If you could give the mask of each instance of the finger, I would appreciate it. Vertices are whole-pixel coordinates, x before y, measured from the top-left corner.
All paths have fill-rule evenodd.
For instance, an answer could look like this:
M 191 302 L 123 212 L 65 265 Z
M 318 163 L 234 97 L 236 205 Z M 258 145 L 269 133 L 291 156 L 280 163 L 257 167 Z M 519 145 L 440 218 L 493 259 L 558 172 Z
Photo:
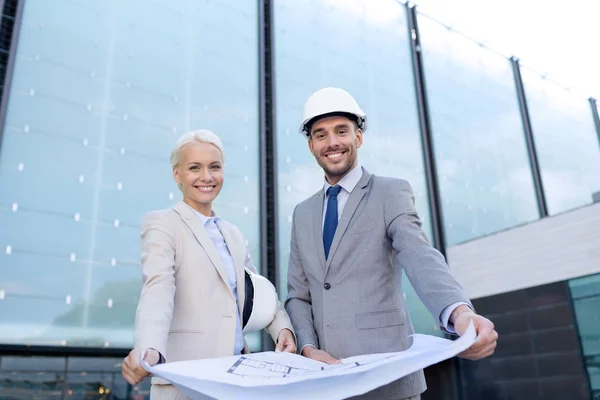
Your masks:
M 289 351 L 291 353 L 296 353 L 297 351 L 297 345 L 296 347 L 295 343 L 290 343 L 288 347 L 287 345 L 287 351 Z
M 153 349 L 149 349 L 145 354 L 144 357 L 144 361 L 146 361 L 149 365 L 153 366 L 153 365 L 157 364 L 160 359 L 159 352 Z
M 462 356 L 466 357 L 471 355 L 476 354 L 485 346 L 481 341 L 477 341 L 467 349 L 461 353 L 460 352 L 460 356 Z
M 489 356 L 494 353 L 497 343 L 493 342 L 482 347 L 475 349 L 471 348 L 459 354 L 459 357 L 468 359 L 473 360 L 478 360 Z
M 284 347 L 284 342 L 280 340 L 277 344 L 275 350 L 276 353 L 279 353 L 283 351 Z
M 282 351 L 285 352 L 294 352 L 295 350 L 294 351 L 295 346 L 293 342 L 289 341 L 291 342 L 285 342 Z
M 479 336 L 486 336 L 491 335 L 494 330 L 495 326 L 494 325 L 490 320 L 483 318 L 479 321 L 477 328 L 478 337 Z
M 328 364 L 337 364 L 341 363 L 341 361 L 331 356 L 332 355 L 327 354 L 327 356 L 325 362 Z
M 133 378 L 128 374 L 123 374 L 124 379 L 130 384 L 133 385 L 137 384 Z
M 122 371 L 123 375 L 130 375 L 133 369 L 129 366 L 129 365 L 123 364 Z
M 478 341 L 479 347 L 483 348 L 488 346 L 493 343 L 496 343 L 498 336 L 497 332 L 494 330 L 493 330 L 484 333 L 483 332 Z
M 139 364 L 139 359 L 136 357 L 127 357 L 124 363 L 124 365 L 125 365 L 132 370 L 134 370 Z
M 149 375 L 149 371 L 148 373 L 141 365 L 134 370 L 134 377 L 140 381 L 144 378 Z

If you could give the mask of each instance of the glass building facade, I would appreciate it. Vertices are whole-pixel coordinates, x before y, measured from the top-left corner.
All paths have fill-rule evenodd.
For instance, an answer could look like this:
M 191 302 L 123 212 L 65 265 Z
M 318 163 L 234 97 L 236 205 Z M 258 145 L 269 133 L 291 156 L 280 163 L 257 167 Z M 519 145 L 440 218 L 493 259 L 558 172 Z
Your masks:
M 550 216 L 592 203 L 592 194 L 600 190 L 600 161 L 599 133 L 588 100 L 523 67 L 521 71 L 529 115 L 524 116 L 510 60 L 464 37 L 396 0 L 151 0 L 14 0 L 4 2 L 2 23 L 3 85 L 0 134 L 0 350 L 0 380 L 0 391 L 12 398 L 147 398 L 148 381 L 133 389 L 120 378 L 120 361 L 133 343 L 134 317 L 141 285 L 139 227 L 143 214 L 175 204 L 182 197 L 172 179 L 168 156 L 178 135 L 191 129 L 210 128 L 223 139 L 226 152 L 225 185 L 215 204 L 216 213 L 242 229 L 257 269 L 276 278 L 280 296 L 285 297 L 291 223 L 294 206 L 323 187 L 323 176 L 298 129 L 305 100 L 317 89 L 332 85 L 349 90 L 369 116 L 369 127 L 358 155 L 362 166 L 374 174 L 407 179 L 414 188 L 416 207 L 432 244 L 439 233 L 448 247 L 540 219 L 539 190 L 543 190 Z M 597 277 L 572 281 L 572 292 L 591 382 L 598 388 L 598 339 L 600 322 L 592 317 L 598 301 Z M 413 323 L 419 333 L 443 335 L 405 278 L 404 285 Z M 529 118 L 538 165 L 530 157 L 523 119 Z M 253 350 L 262 349 L 259 334 L 248 338 Z M 430 164 L 423 154 L 428 141 L 434 150 Z M 410 15 L 415 15 L 419 30 L 410 31 Z M 540 168 L 542 181 L 537 182 L 532 168 Z M 273 171 L 274 179 L 265 181 L 265 170 Z M 264 254 L 275 254 L 274 263 L 264 260 Z M 260 210 L 277 210 L 268 216 Z M 268 221 L 275 218 L 272 233 Z
M 217 212 L 237 224 L 247 237 L 253 258 L 260 268 L 259 242 L 258 57 L 258 9 L 253 3 L 222 2 L 58 1 L 31 0 L 24 3 L 2 138 L 0 196 L 2 227 L 0 231 L 3 300 L 0 304 L 0 342 L 7 343 L 128 348 L 132 345 L 133 321 L 140 288 L 140 220 L 147 211 L 168 207 L 182 197 L 171 176 L 169 153 L 178 135 L 188 130 L 207 126 L 221 135 L 227 150 L 227 181 L 215 207 Z

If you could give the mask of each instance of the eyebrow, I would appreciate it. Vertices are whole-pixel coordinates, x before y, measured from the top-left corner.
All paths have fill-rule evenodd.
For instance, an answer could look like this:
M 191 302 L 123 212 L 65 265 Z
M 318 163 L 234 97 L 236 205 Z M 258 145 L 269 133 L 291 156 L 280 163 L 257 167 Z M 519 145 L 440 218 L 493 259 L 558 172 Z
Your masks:
M 335 126 L 334 129 L 346 128 L 349 129 L 350 127 L 351 126 L 347 123 L 342 123 Z M 315 134 L 325 130 L 324 126 L 313 131 L 312 134 Z
M 188 166 L 195 165 L 203 165 L 202 163 L 194 161 L 187 163 Z M 209 163 L 208 165 L 218 164 L 222 164 L 222 161 L 218 160 L 217 160 Z

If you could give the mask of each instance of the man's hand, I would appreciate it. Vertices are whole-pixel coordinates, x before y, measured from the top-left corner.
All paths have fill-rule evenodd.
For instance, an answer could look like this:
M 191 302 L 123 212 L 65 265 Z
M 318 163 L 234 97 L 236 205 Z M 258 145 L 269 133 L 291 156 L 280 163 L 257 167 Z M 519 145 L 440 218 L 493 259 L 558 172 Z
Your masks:
M 149 374 L 140 364 L 140 360 L 141 350 L 134 348 L 124 360 L 122 367 L 122 374 L 125 380 L 130 384 L 135 385 L 142 381 Z M 155 365 L 159 362 L 160 358 L 159 352 L 153 349 L 147 349 L 144 359 L 151 366 Z
M 293 333 L 288 329 L 282 329 L 278 335 L 276 348 L 275 349 L 276 352 L 284 352 L 295 353 L 297 349 Z
M 462 336 L 466 331 L 471 320 L 473 320 L 474 326 L 478 337 L 475 343 L 469 348 L 458 355 L 459 357 L 474 360 L 478 360 L 489 356 L 493 354 L 497 344 L 498 334 L 494 329 L 494 324 L 488 319 L 475 313 L 468 307 L 463 305 L 457 308 L 451 315 L 450 320 L 454 325 L 456 332 Z
M 325 351 L 317 349 L 312 346 L 306 346 L 302 351 L 302 355 L 306 357 L 311 359 L 329 364 L 340 364 L 341 361 L 333 357 Z

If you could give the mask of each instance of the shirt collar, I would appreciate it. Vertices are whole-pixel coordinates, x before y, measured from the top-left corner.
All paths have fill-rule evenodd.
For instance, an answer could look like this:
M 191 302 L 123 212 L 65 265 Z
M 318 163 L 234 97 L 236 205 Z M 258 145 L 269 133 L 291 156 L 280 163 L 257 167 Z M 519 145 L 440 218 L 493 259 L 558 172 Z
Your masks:
M 357 165 L 344 176 L 337 184 L 343 188 L 343 189 L 349 193 L 351 193 L 361 179 L 363 173 L 361 165 L 358 162 Z M 329 184 L 325 178 L 324 183 L 323 189 L 325 196 L 327 193 L 327 191 L 332 185 Z
M 214 210 L 211 211 L 211 216 L 209 217 L 206 216 L 194 209 L 193 210 L 200 220 L 206 228 L 207 224 L 214 220 L 217 225 L 219 225 L 221 220 L 219 216 L 214 212 Z

